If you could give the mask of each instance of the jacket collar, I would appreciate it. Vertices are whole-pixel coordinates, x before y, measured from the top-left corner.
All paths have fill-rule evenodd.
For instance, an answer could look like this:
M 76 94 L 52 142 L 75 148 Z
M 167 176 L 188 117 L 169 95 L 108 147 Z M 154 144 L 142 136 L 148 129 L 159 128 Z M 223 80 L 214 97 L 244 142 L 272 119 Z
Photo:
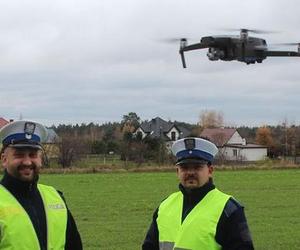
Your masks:
M 37 190 L 37 181 L 39 180 L 36 180 L 32 182 L 25 182 L 18 179 L 12 176 L 5 170 L 4 173 L 4 175 L 0 183 L 12 193 L 17 194 L 25 194 L 31 191 L 36 190 Z

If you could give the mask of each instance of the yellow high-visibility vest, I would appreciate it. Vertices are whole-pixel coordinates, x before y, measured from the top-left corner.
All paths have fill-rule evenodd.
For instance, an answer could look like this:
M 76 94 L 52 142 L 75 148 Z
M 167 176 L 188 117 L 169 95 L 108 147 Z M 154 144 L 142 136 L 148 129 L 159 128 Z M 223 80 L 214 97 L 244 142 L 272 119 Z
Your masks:
M 167 199 L 163 201 L 159 207 L 158 212 L 157 222 L 159 234 L 159 244 L 161 250 L 185 249 L 194 250 L 216 250 L 221 249 L 221 246 L 216 242 L 215 237 L 217 224 L 227 201 L 231 196 L 223 193 L 217 189 L 214 189 L 209 192 L 206 195 L 192 210 L 186 217 L 182 223 L 183 195 L 181 192 L 177 192 L 170 195 Z
M 40 250 L 40 247 L 38 239 L 30 218 L 22 206 L 10 192 L 2 185 L 0 185 L 0 250 Z M 38 189 L 41 195 L 46 213 L 47 233 L 47 250 L 64 250 L 66 238 L 67 216 L 67 209 L 65 203 L 59 194 L 53 187 L 40 184 L 38 184 Z

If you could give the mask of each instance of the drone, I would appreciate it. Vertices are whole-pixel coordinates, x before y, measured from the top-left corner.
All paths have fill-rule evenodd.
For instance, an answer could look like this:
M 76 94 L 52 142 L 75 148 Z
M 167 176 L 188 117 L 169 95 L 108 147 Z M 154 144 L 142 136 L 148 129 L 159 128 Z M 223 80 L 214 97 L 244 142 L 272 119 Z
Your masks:
M 184 53 L 188 51 L 201 49 L 208 48 L 207 56 L 209 60 L 214 61 L 220 60 L 225 61 L 231 61 L 235 60 L 249 64 L 261 63 L 268 57 L 300 57 L 300 43 L 286 43 L 281 45 L 298 45 L 298 51 L 273 51 L 269 50 L 265 39 L 254 37 L 248 35 L 249 32 L 259 34 L 268 32 L 258 30 L 240 29 L 240 35 L 232 36 L 208 36 L 202 37 L 199 43 L 188 45 L 187 38 L 180 38 L 180 48 L 179 52 L 181 56 L 181 59 L 183 67 L 186 68 L 186 64 L 185 60 Z

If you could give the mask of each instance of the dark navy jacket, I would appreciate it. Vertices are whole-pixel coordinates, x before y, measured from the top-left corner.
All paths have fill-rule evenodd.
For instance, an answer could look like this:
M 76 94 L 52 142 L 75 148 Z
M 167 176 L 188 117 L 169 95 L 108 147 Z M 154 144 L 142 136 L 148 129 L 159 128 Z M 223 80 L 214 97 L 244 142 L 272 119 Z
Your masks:
M 238 202 L 231 197 L 226 204 L 217 225 L 215 240 L 222 246 L 222 250 L 253 250 L 254 248 L 246 219 L 244 212 L 244 208 Z M 215 187 L 211 179 L 207 184 L 200 188 L 191 190 L 188 193 L 180 183 L 179 187 L 184 196 L 182 216 L 182 222 L 186 217 L 192 210 L 203 198 L 208 192 L 215 188 Z M 159 234 L 156 220 L 158 215 L 158 210 L 157 208 L 153 215 L 153 219 L 142 246 L 142 250 L 159 250 Z
M 41 250 L 47 250 L 47 235 L 46 216 L 42 199 L 39 192 L 37 188 L 37 182 L 31 183 L 21 181 L 11 176 L 5 171 L 1 184 L 14 196 L 23 207 L 28 214 L 30 218 L 38 238 L 40 245 Z M 67 220 L 66 241 L 65 250 L 82 250 L 82 242 L 73 217 L 68 208 L 67 210 Z M 62 198 L 64 199 L 62 193 L 58 191 Z

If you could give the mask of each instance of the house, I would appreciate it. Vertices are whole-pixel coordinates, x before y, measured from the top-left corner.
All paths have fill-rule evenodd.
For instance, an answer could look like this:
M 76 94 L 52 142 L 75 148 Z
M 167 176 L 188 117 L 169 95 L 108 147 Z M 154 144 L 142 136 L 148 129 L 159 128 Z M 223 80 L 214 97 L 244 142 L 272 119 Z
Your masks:
M 60 139 L 56 132 L 55 133 L 54 129 L 50 128 L 46 128 L 47 130 L 48 135 L 47 136 L 45 143 L 49 144 L 53 144 L 59 142 Z
M 51 128 L 46 128 L 48 133 L 46 140 L 43 144 L 43 147 L 49 159 L 53 158 L 57 158 L 59 154 L 59 147 L 57 143 L 60 142 L 60 139 L 56 132 Z
M 1 128 L 7 124 L 10 122 L 5 119 L 1 117 L 0 118 L 0 128 Z
M 149 121 L 144 122 L 138 127 L 134 133 L 135 134 L 141 133 L 143 139 L 147 137 L 154 138 L 159 138 L 165 141 L 168 148 L 172 146 L 173 142 L 181 138 L 184 138 L 190 135 L 190 131 L 174 122 L 168 121 L 168 122 L 164 120 L 159 117 L 156 117 Z
M 237 130 L 233 128 L 207 128 L 202 131 L 200 135 L 202 138 L 206 138 L 216 144 L 219 149 L 218 157 L 228 160 L 235 161 L 256 161 L 265 159 L 267 156 L 267 147 L 265 146 L 254 144 L 247 144 L 246 139 L 241 137 Z

